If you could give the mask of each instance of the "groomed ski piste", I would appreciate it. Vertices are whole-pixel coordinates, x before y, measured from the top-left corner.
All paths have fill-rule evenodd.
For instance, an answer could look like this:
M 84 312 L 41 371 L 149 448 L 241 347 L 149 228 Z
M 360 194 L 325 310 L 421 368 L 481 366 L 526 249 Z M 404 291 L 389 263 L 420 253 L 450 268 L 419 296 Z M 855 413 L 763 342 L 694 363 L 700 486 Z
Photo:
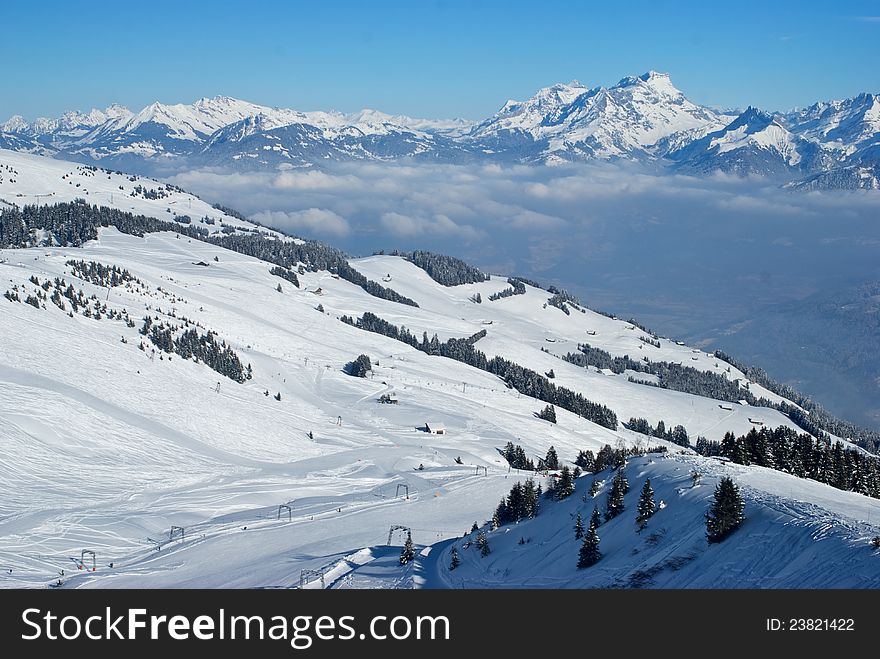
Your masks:
M 402 257 L 376 256 L 350 261 L 358 271 L 420 304 L 418 308 L 382 300 L 326 271 L 300 273 L 299 287 L 270 273 L 271 264 L 168 231 L 136 237 L 108 228 L 81 248 L 43 247 L 0 251 L 0 290 L 37 291 L 31 280 L 64 280 L 116 313 L 127 312 L 135 327 L 115 319 L 69 315 L 48 301 L 39 307 L 0 299 L 0 587 L 118 588 L 241 587 L 253 588 L 744 587 L 880 587 L 880 557 L 868 542 L 880 532 L 880 501 L 764 468 L 729 464 L 625 429 L 609 430 L 558 407 L 556 425 L 534 416 L 546 403 L 518 393 L 491 374 L 346 324 L 338 318 L 371 312 L 416 334 L 460 339 L 487 330 L 475 347 L 543 373 L 553 369 L 556 382 L 612 409 L 621 421 L 637 416 L 719 441 L 728 430 L 741 436 L 757 424 L 796 426 L 774 409 L 728 403 L 646 385 L 560 360 L 581 341 L 613 353 L 725 372 L 729 365 L 704 352 L 661 338 L 659 349 L 640 340 L 645 333 L 629 323 L 586 310 L 566 313 L 546 303 L 550 293 L 527 285 L 525 293 L 490 302 L 487 297 L 509 286 L 502 275 L 482 283 L 444 287 Z M 567 465 L 586 448 L 665 445 L 669 452 L 629 459 L 627 512 L 599 527 L 603 559 L 590 569 L 578 570 L 573 516 L 602 509 L 611 471 L 579 477 L 574 495 L 561 503 L 543 500 L 537 518 L 488 532 L 491 554 L 461 548 L 474 521 L 482 527 L 515 481 L 533 474 L 511 470 L 499 451 L 508 442 L 522 445 L 535 461 L 552 445 Z M 253 377 L 240 385 L 203 364 L 160 352 L 138 332 L 147 315 L 216 332 L 252 370 Z M 59 175 L 79 166 L 0 150 L 0 162 L 18 170 L 15 187 L 5 181 L 0 197 L 21 206 L 39 195 L 81 197 Z M 743 488 L 747 521 L 724 542 L 707 546 L 703 521 L 716 481 L 728 474 Z M 127 269 L 139 284 L 102 288 L 76 277 L 68 260 L 91 261 Z M 662 507 L 639 534 L 633 521 L 639 488 L 649 476 Z M 149 200 L 114 194 L 113 206 L 169 220 L 168 199 Z M 240 230 L 250 226 L 176 190 L 194 221 L 206 214 Z M 343 369 L 362 353 L 375 363 L 368 378 L 352 377 Z M 402 567 L 397 559 L 408 531 L 417 547 L 417 559 Z M 593 477 L 605 482 L 594 500 L 584 496 Z M 455 571 L 447 569 L 453 544 L 463 560 Z M 394 393 L 398 404 L 379 404 L 379 396 Z M 752 394 L 779 399 L 751 382 Z M 425 424 L 445 427 L 445 434 L 426 433 Z M 704 474 L 699 486 L 690 481 L 694 468 Z M 745 379 L 733 366 L 727 377 Z

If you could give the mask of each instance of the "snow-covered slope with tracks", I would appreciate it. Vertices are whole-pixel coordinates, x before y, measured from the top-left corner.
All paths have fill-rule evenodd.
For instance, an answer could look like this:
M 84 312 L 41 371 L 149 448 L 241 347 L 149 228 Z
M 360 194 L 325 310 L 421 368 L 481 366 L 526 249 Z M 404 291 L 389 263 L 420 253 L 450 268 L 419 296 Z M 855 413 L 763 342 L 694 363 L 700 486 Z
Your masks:
M 270 273 L 271 264 L 171 232 L 132 236 L 109 228 L 81 248 L 49 247 L 0 250 L 0 291 L 18 291 L 22 302 L 0 298 L 0 432 L 5 446 L 0 478 L 0 587 L 43 587 L 60 579 L 64 587 L 289 587 L 299 585 L 301 570 L 322 570 L 326 587 L 502 585 L 606 585 L 627 579 L 640 566 L 685 552 L 697 544 L 711 478 L 728 471 L 747 487 L 750 521 L 729 543 L 706 550 L 654 585 L 712 585 L 727 565 L 725 585 L 752 585 L 764 575 L 767 585 L 875 585 L 867 571 L 863 538 L 878 531 L 878 501 L 756 467 L 726 466 L 623 428 L 607 429 L 557 407 L 556 425 L 534 416 L 546 403 L 516 392 L 491 374 L 346 324 L 338 318 L 370 311 L 387 321 L 446 339 L 488 332 L 475 346 L 489 355 L 502 355 L 538 372 L 555 371 L 555 382 L 611 408 L 623 422 L 633 415 L 719 440 L 727 430 L 741 435 L 759 422 L 771 427 L 792 423 L 774 409 L 736 405 L 650 386 L 564 362 L 558 357 L 585 341 L 608 352 L 678 362 L 703 370 L 728 373 L 726 364 L 707 354 L 662 338 L 659 348 L 645 343 L 635 325 L 588 311 L 567 314 L 546 303 L 549 293 L 527 285 L 525 294 L 490 302 L 487 296 L 508 286 L 504 278 L 445 288 L 403 258 L 379 255 L 350 262 L 362 274 L 419 302 L 417 308 L 379 299 L 326 271 L 299 273 L 299 287 Z M 517 557 L 519 529 L 492 540 L 494 565 L 469 558 L 454 579 L 444 572 L 446 544 L 489 515 L 516 477 L 498 452 L 508 441 L 522 445 L 534 460 L 553 444 L 564 461 L 601 446 L 665 445 L 669 457 L 631 460 L 631 482 L 649 474 L 667 505 L 656 517 L 669 531 L 659 548 L 634 560 L 623 555 L 642 541 L 624 522 L 602 542 L 610 557 L 599 578 L 575 571 L 571 544 L 549 538 L 526 559 L 540 573 L 534 582 Z M 99 170 L 89 177 L 72 165 L 14 153 L 14 182 L 10 202 L 21 204 L 43 194 L 60 201 L 83 193 L 119 208 L 166 218 L 169 200 L 136 199 L 109 191 L 128 180 Z M 239 384 L 202 363 L 157 351 L 139 332 L 145 316 L 213 333 L 252 368 L 253 378 Z M 70 260 L 91 261 L 126 269 L 134 279 L 109 289 L 81 279 Z M 401 568 L 387 535 L 394 525 L 407 526 L 424 550 L 415 563 Z M 90 314 L 38 298 L 58 278 L 84 294 Z M 581 479 L 577 496 L 531 521 L 569 533 L 567 518 L 585 487 Z M 696 460 L 707 475 L 706 486 L 693 493 L 677 491 Z M 193 204 L 193 219 L 214 212 L 226 224 L 234 221 L 201 201 L 174 190 L 178 204 Z M 343 367 L 362 353 L 374 361 L 371 377 L 352 378 Z M 97 552 L 97 571 L 79 570 L 83 549 Z M 426 421 L 446 426 L 443 436 L 424 432 Z M 379 396 L 392 392 L 400 403 L 380 405 Z M 799 568 L 809 559 L 823 577 Z M 751 393 L 772 397 L 752 382 Z M 747 552 L 758 546 L 762 562 Z

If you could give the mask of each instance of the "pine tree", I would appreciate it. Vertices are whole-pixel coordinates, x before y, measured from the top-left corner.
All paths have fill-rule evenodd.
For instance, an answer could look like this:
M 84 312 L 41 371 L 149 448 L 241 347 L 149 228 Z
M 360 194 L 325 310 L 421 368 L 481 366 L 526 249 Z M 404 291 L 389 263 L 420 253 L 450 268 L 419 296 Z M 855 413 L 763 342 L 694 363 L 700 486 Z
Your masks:
M 673 429 L 671 435 L 671 441 L 676 444 L 686 447 L 690 446 L 689 437 L 686 429 L 681 425 L 676 425 Z
M 575 486 L 571 471 L 567 465 L 564 465 L 560 473 L 560 476 L 554 487 L 553 494 L 557 500 L 562 500 L 568 497 L 574 492 Z
M 589 496 L 594 497 L 598 492 L 600 488 L 600 483 L 598 479 L 593 479 L 590 486 L 589 491 Z
M 726 457 L 732 460 L 736 451 L 736 436 L 731 432 L 726 432 L 721 443 L 721 456 Z
M 714 500 L 706 517 L 707 536 L 709 543 L 720 542 L 744 522 L 744 502 L 739 489 L 730 477 L 723 477 L 715 489 Z
M 601 554 L 599 550 L 599 544 L 600 540 L 596 528 L 591 525 L 584 537 L 579 553 L 577 565 L 578 569 L 589 567 L 598 562 L 601 558 Z
M 480 531 L 477 535 L 476 541 L 476 546 L 480 549 L 481 557 L 486 557 L 491 551 L 488 541 L 484 532 Z
M 660 420 L 657 425 L 654 435 L 659 438 L 664 439 L 667 437 L 667 433 L 664 420 Z
M 413 560 L 415 556 L 415 552 L 410 532 L 408 532 L 407 537 L 400 555 L 399 562 L 401 565 L 405 565 Z
M 588 450 L 580 450 L 575 460 L 575 464 L 587 472 L 593 472 L 595 468 L 595 457 L 592 451 Z
M 615 476 L 615 481 L 618 482 L 621 489 L 624 495 L 629 492 L 630 487 L 624 471 L 622 468 L 619 468 Z
M 460 558 L 457 549 L 453 546 L 451 551 L 450 558 L 450 564 L 449 569 L 450 571 L 456 569 L 460 564 Z
M 605 517 L 606 521 L 612 519 L 622 513 L 625 507 L 624 500 L 624 496 L 628 488 L 623 469 L 619 469 L 612 482 L 612 486 L 607 496 Z
M 551 470 L 555 470 L 559 469 L 559 462 L 557 454 L 555 448 L 551 445 L 543 461 L 545 468 Z
M 597 506 L 594 506 L 594 509 L 591 515 L 589 527 L 593 528 L 598 528 L 601 523 L 601 518 Z
M 647 479 L 641 492 L 637 508 L 638 513 L 636 521 L 640 531 L 647 526 L 647 520 L 656 512 L 656 506 L 654 500 L 654 493 L 649 479 Z
M 557 423 L 555 409 L 553 405 L 547 405 L 542 411 L 537 413 L 537 417 L 548 421 L 553 423 Z
M 578 512 L 576 517 L 574 529 L 575 533 L 575 539 L 582 539 L 584 535 L 584 527 L 582 518 L 580 512 Z

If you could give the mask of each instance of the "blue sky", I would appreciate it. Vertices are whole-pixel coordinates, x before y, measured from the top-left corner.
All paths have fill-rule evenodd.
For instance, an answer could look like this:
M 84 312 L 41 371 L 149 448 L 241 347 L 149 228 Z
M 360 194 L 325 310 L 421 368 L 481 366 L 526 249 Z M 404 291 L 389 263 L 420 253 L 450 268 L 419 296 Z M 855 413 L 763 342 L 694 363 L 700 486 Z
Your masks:
M 200 97 L 224 94 L 274 106 L 351 111 L 366 107 L 418 116 L 479 118 L 491 114 L 509 98 L 526 98 L 539 87 L 575 78 L 588 85 L 611 85 L 624 76 L 652 69 L 669 72 L 674 83 L 696 102 L 732 107 L 752 104 L 768 109 L 783 109 L 823 99 L 851 96 L 861 91 L 880 92 L 880 1 L 699 3 L 679 2 L 537 2 L 473 0 L 345 1 L 176 2 L 68 2 L 18 2 L 4 5 L 0 57 L 0 119 L 17 113 L 29 118 L 120 102 L 136 109 L 153 101 L 190 102 Z

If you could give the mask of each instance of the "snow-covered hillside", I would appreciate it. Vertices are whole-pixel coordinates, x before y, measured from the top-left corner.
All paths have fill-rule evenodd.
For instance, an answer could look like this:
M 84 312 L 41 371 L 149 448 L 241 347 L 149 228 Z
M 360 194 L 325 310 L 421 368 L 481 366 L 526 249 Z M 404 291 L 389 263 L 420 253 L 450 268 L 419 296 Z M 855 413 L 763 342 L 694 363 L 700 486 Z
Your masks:
M 375 256 L 350 261 L 357 272 L 417 302 L 417 307 L 381 299 L 335 273 L 303 267 L 273 275 L 274 264 L 172 231 L 131 236 L 109 226 L 81 248 L 57 246 L 61 240 L 42 234 L 42 247 L 0 250 L 0 430 L 5 450 L 0 470 L 0 586 L 124 587 L 297 587 L 304 570 L 320 571 L 326 587 L 505 585 L 608 585 L 697 546 L 710 479 L 727 472 L 747 487 L 749 521 L 731 540 L 706 550 L 671 577 L 656 578 L 654 585 L 713 585 L 697 571 L 750 575 L 722 585 L 754 585 L 759 578 L 775 579 L 790 562 L 785 578 L 767 585 L 868 585 L 864 537 L 877 535 L 879 500 L 758 467 L 722 465 L 674 444 L 628 430 L 620 423 L 606 428 L 557 405 L 555 424 L 535 416 L 547 403 L 519 392 L 491 373 L 340 321 L 370 313 L 412 332 L 445 339 L 477 336 L 475 348 L 540 373 L 553 373 L 552 383 L 611 409 L 622 423 L 635 416 L 717 440 L 758 427 L 797 426 L 777 409 L 721 401 L 640 383 L 644 372 L 616 374 L 561 360 L 583 342 L 616 356 L 684 364 L 746 387 L 745 375 L 720 359 L 570 303 L 568 313 L 548 302 L 551 293 L 525 284 L 523 293 L 489 300 L 510 286 L 504 277 L 446 287 L 400 256 Z M 460 573 L 446 574 L 448 542 L 485 520 L 518 476 L 498 451 L 509 442 L 522 446 L 534 461 L 553 445 L 564 462 L 571 463 L 579 451 L 615 447 L 665 446 L 668 454 L 630 460 L 631 482 L 648 473 L 667 505 L 651 523 L 670 532 L 639 560 L 629 559 L 629 522 L 609 523 L 601 579 L 575 570 L 567 520 L 586 486 L 581 478 L 576 495 L 514 530 L 491 532 L 492 563 L 466 556 Z M 87 196 L 117 208 L 171 220 L 170 201 L 237 228 L 238 236 L 256 238 L 249 226 L 184 193 L 157 200 L 130 197 L 130 187 L 146 182 L 34 156 L 1 152 L 3 198 L 17 205 Z M 422 552 L 413 564 L 399 565 L 400 528 L 408 528 Z M 679 493 L 682 478 L 698 463 L 707 478 L 701 489 Z M 366 378 L 353 377 L 345 367 L 363 353 L 373 362 Z M 779 397 L 751 381 L 748 395 L 778 403 Z M 753 545 L 767 557 L 776 546 L 780 559 L 761 562 L 743 549 Z M 533 544 L 515 544 L 528 527 Z
M 483 558 L 474 544 L 476 532 L 463 539 L 442 544 L 424 560 L 425 582 L 443 587 L 464 588 L 796 588 L 804 587 L 873 588 L 880 587 L 879 552 L 869 544 L 880 523 L 880 509 L 874 500 L 758 467 L 744 467 L 704 458 L 684 456 L 665 457 L 647 456 L 630 460 L 625 470 L 630 487 L 624 513 L 598 526 L 600 561 L 589 568 L 576 569 L 581 541 L 575 538 L 576 515 L 580 514 L 585 528 L 595 507 L 602 513 L 614 473 L 609 470 L 595 476 L 603 483 L 594 497 L 588 494 L 593 475 L 579 477 L 574 494 L 563 502 L 545 501 L 538 517 L 485 533 L 492 553 Z M 716 485 L 722 476 L 732 477 L 743 490 L 746 521 L 723 542 L 709 545 L 706 540 L 704 518 Z M 658 509 L 639 533 L 635 520 L 640 491 L 649 478 Z M 456 547 L 462 565 L 449 571 L 451 548 Z M 701 475 L 696 486 L 692 475 L 695 471 Z
M 4 149 L 0 149 L 0 199 L 10 205 L 20 206 L 53 204 L 81 199 L 88 204 L 115 208 L 124 211 L 170 221 L 187 222 L 190 226 L 203 228 L 211 233 L 232 232 L 243 229 L 249 232 L 255 228 L 252 223 L 230 215 L 180 188 L 149 178 Z M 279 234 L 262 229 L 268 233 Z

